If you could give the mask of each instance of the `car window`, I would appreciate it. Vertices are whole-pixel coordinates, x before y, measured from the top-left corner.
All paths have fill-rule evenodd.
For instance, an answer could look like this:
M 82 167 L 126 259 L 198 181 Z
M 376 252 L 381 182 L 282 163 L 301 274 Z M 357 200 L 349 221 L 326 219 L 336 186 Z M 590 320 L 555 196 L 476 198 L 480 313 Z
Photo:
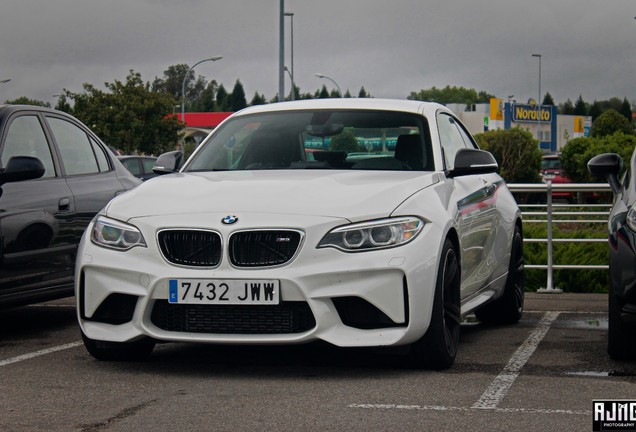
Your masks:
M 225 170 L 294 169 L 311 169 L 421 171 L 430 171 L 434 169 L 429 132 L 424 118 L 418 115 L 398 112 L 367 110 L 310 110 L 266 113 L 237 117 L 226 123 L 203 144 L 185 170 L 190 171 Z
M 142 160 L 141 158 L 144 173 L 151 173 L 153 172 L 153 168 L 155 164 L 155 159 L 153 158 L 143 158 Z
M 478 148 L 478 147 L 474 140 L 466 131 L 464 127 L 461 123 L 455 121 L 455 124 L 461 135 L 467 148 Z
M 129 170 L 133 175 L 137 175 L 141 174 L 141 172 L 139 164 L 136 158 L 128 158 L 130 159 L 125 159 L 121 160 L 121 161 L 125 168 Z
M 440 138 L 440 142 L 444 152 L 445 163 L 447 169 L 453 169 L 455 156 L 459 149 L 467 147 L 454 118 L 444 113 L 440 113 L 438 116 L 438 126 Z
M 110 169 L 107 157 L 105 151 L 101 145 L 91 138 L 90 137 L 90 141 L 98 163 L 99 170 L 103 172 L 103 171 L 107 171 Z
M 55 137 L 66 172 L 68 176 L 100 172 L 99 166 L 92 146 L 88 136 L 84 131 L 74 124 L 65 120 L 59 118 L 46 116 Z
M 55 177 L 55 171 L 51 152 L 43 129 L 39 119 L 36 115 L 24 115 L 14 119 L 9 126 L 5 142 L 0 157 L 0 164 L 4 168 L 12 156 L 29 156 L 36 157 L 43 163 L 45 170 L 43 177 Z

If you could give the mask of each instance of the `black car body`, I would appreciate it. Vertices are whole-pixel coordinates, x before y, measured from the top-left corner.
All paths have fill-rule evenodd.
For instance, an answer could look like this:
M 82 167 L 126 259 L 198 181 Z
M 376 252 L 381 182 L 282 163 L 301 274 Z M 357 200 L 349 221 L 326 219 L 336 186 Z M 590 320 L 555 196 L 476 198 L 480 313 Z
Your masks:
M 87 127 L 74 117 L 62 112 L 42 107 L 19 105 L 0 105 L 0 306 L 4 307 L 41 301 L 73 295 L 73 272 L 77 246 L 88 222 L 115 196 L 142 183 L 127 171 L 102 141 Z
M 157 157 L 149 156 L 125 155 L 123 156 L 118 156 L 118 158 L 127 169 L 136 177 L 144 181 L 159 175 L 153 172 L 153 170 Z
M 608 352 L 613 359 L 627 359 L 636 357 L 636 195 L 636 180 L 634 176 L 636 169 L 636 149 L 630 162 L 621 178 L 619 176 L 623 168 L 622 158 L 616 154 L 602 154 L 591 159 L 588 164 L 588 169 L 593 176 L 607 179 L 614 193 L 614 199 L 608 222 L 609 256 L 610 277 L 608 318 L 609 322 L 608 337 Z

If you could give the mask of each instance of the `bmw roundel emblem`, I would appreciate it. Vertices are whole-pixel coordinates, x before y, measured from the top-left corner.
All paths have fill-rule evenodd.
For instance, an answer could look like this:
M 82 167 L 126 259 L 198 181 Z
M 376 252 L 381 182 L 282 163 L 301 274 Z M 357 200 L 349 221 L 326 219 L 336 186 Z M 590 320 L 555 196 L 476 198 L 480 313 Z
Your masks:
M 228 225 L 238 222 L 238 217 L 233 215 L 228 215 L 222 219 L 222 223 Z

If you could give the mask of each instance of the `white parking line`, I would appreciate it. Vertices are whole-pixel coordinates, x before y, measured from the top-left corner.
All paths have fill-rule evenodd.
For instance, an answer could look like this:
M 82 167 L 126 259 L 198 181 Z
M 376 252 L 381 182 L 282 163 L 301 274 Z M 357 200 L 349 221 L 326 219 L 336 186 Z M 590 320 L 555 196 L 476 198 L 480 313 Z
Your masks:
M 538 346 L 549 330 L 552 324 L 559 316 L 561 312 L 546 312 L 536 327 L 520 347 L 514 353 L 502 371 L 493 381 L 477 402 L 471 407 L 406 405 L 392 404 L 350 404 L 348 408 L 431 411 L 459 411 L 468 412 L 482 410 L 489 410 L 502 413 L 532 413 L 578 415 L 591 415 L 591 411 L 585 410 L 534 409 L 520 408 L 499 408 L 498 406 L 506 395 L 519 375 L 521 370 Z
M 0 367 L 1 367 L 16 363 L 42 356 L 56 352 L 68 349 L 77 347 L 82 345 L 81 340 L 76 342 L 70 343 L 46 349 L 26 354 L 0 361 Z
M 472 407 L 476 409 L 496 409 L 510 389 L 519 375 L 522 368 L 535 351 L 539 344 L 547 333 L 551 325 L 556 319 L 561 312 L 546 312 L 535 329 L 513 355 L 502 371 L 493 381 L 489 387 Z
M 479 411 L 482 409 L 476 408 L 446 406 L 431 406 L 409 405 L 387 404 L 350 404 L 348 408 L 371 409 L 402 410 L 423 411 L 453 411 L 472 412 Z M 578 415 L 584 415 L 588 416 L 592 414 L 592 411 L 584 410 L 570 410 L 548 409 L 507 408 L 493 408 L 492 411 L 502 413 L 526 413 L 555 414 Z

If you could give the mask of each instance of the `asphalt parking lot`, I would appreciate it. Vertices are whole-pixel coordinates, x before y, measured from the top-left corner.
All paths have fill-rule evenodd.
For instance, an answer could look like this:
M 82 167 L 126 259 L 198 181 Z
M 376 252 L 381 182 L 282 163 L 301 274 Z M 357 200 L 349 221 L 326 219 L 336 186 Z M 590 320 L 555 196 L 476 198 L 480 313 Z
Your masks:
M 469 320 L 463 325 L 459 354 L 455 366 L 445 371 L 412 370 L 401 365 L 401 353 L 387 350 L 341 349 L 318 344 L 290 347 L 228 347 L 169 344 L 159 345 L 148 363 L 108 363 L 95 361 L 82 347 L 71 299 L 3 311 L 0 320 L 0 431 L 116 431 L 145 430 L 232 431 L 272 430 L 369 431 L 455 431 L 460 430 L 483 431 L 592 430 L 592 401 L 602 399 L 636 399 L 636 363 L 611 361 L 606 353 L 607 314 L 606 296 L 581 294 L 528 294 L 524 317 L 518 325 L 491 328 Z

